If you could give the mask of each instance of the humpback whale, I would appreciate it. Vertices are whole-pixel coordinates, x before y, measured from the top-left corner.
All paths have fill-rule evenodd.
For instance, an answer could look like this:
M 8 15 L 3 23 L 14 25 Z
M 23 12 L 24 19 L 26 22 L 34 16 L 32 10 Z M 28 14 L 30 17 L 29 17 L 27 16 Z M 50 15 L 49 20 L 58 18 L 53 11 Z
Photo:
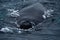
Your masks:
M 34 3 L 36 4 L 33 4 L 24 8 L 21 10 L 20 9 L 19 15 L 21 15 L 17 18 L 17 22 L 19 26 L 20 24 L 19 28 L 23 29 L 27 29 L 32 28 L 32 25 L 34 25 L 34 26 L 42 22 L 43 20 L 44 22 L 44 19 L 42 15 L 45 13 L 43 12 L 47 10 L 46 9 L 43 5 L 39 3 Z
M 14 28 L 11 27 L 9 28 L 9 27 L 2 28 L 0 31 L 2 31 L 2 32 L 14 32 L 15 31 L 15 32 L 19 32 L 19 33 L 22 32 L 20 30 L 23 30 L 23 31 L 30 31 L 30 29 L 33 29 L 34 30 L 34 29 L 40 30 L 36 28 L 42 28 L 40 26 L 42 22 L 45 20 L 46 17 L 45 16 L 50 17 L 51 16 L 50 12 L 53 12 L 53 10 L 47 10 L 47 8 L 46 8 L 41 4 L 40 3 L 36 3 L 26 7 L 19 11 L 20 10 L 8 9 L 8 11 L 12 11 L 12 13 L 9 13 L 9 15 L 7 14 L 9 16 L 10 15 L 10 16 L 12 16 L 13 18 L 16 18 L 16 22 L 12 22 L 12 23 L 15 23 L 17 26 L 14 26 Z M 16 27 L 18 27 L 16 28 Z M 33 28 L 35 28 L 33 29 Z M 11 31 L 10 31 L 11 30 Z

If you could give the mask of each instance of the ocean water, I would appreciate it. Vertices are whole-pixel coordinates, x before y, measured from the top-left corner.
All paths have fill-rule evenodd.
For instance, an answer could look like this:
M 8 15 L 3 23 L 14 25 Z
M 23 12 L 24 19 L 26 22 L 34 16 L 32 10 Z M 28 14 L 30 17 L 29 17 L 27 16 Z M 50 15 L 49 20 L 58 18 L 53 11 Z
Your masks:
M 10 11 L 14 10 L 14 11 L 18 11 L 19 9 L 19 11 L 24 8 L 28 6 L 36 3 L 37 2 L 42 3 L 40 4 L 44 5 L 44 7 L 48 8 L 46 9 L 50 9 L 54 10 L 53 15 L 52 13 L 53 17 L 48 18 L 45 20 L 43 20 L 45 21 L 40 24 L 40 22 L 37 26 L 37 28 L 40 27 L 42 27 L 38 29 L 30 32 L 26 31 L 27 32 L 23 31 L 22 33 L 12 32 L 14 33 L 8 32 L 9 33 L 4 32 L 0 32 L 0 40 L 60 40 L 60 2 L 59 4 L 60 1 L 58 0 L 0 0 L 0 31 L 1 29 L 1 28 L 8 27 L 13 27 L 18 26 L 13 23 L 17 20 L 15 18 L 11 18 L 8 14 L 12 13 Z M 20 15 L 16 14 L 18 15 L 16 17 Z M 18 30 L 13 30 L 16 31 Z M 15 12 L 17 13 L 19 12 Z M 12 10 L 10 10 L 10 9 L 11 9 Z M 8 15 L 8 16 L 7 17 L 7 15 Z M 15 15 L 14 14 L 14 16 L 15 16 Z

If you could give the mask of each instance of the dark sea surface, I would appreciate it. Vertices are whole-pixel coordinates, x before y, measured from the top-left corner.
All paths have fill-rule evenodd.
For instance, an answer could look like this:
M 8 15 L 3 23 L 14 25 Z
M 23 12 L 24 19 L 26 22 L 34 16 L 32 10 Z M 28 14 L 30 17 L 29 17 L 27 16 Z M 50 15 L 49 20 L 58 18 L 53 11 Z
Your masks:
M 45 20 L 41 25 L 38 25 L 38 27 L 42 27 L 41 30 L 38 30 L 30 32 L 24 32 L 20 34 L 14 33 L 4 33 L 0 32 L 0 40 L 60 40 L 60 0 L 45 0 L 47 1 L 43 0 L 39 1 L 41 0 L 24 0 L 26 1 L 22 0 L 0 0 L 0 29 L 6 26 L 14 26 L 12 27 L 17 26 L 15 24 L 11 25 L 13 24 L 9 23 L 9 21 L 16 21 L 15 18 L 11 19 L 13 18 L 9 18 L 9 17 L 5 15 L 9 13 L 10 12 L 6 10 L 9 9 L 11 9 L 20 10 L 25 7 L 35 3 L 38 2 L 45 6 L 47 9 L 53 9 L 54 10 L 53 14 L 54 16 Z

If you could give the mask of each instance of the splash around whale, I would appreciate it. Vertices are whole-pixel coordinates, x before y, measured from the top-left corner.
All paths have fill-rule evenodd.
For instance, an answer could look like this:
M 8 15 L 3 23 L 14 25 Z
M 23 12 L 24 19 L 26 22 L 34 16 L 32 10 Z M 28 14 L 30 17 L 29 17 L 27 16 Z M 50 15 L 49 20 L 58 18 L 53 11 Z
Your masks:
M 44 7 L 44 6 L 41 4 L 40 3 L 36 3 L 26 7 L 19 11 L 20 10 L 8 9 L 8 11 L 12 11 L 6 15 L 10 16 L 11 18 L 15 18 L 16 21 L 15 22 L 11 22 L 11 23 L 14 23 L 17 26 L 12 28 L 12 27 L 5 27 L 0 29 L 0 31 L 5 33 L 13 33 L 13 32 L 16 32 L 16 33 L 22 33 L 22 31 L 35 31 L 35 30 L 37 28 L 36 25 L 38 25 L 39 23 L 42 23 L 47 18 L 53 16 L 51 15 L 51 12 L 53 12 L 53 10 L 50 9 L 50 10 L 47 10 L 47 8 Z M 13 24 L 12 25 L 13 25 Z M 35 28 L 36 27 L 36 28 Z

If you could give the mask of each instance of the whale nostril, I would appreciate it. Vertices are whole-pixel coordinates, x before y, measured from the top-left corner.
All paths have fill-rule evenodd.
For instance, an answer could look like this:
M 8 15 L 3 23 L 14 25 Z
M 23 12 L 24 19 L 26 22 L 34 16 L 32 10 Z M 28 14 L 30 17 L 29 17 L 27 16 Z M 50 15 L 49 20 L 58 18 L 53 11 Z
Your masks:
M 32 28 L 32 24 L 30 22 L 26 21 L 26 22 L 21 23 L 20 28 L 23 29 L 27 29 Z

